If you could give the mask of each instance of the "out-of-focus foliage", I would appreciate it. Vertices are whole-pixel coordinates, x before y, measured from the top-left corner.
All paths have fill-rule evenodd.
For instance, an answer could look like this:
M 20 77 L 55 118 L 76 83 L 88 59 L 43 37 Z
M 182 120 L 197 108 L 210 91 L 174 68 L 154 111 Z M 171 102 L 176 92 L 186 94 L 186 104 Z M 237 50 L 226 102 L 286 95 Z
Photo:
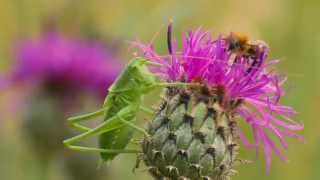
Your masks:
M 263 180 L 268 179 L 277 180 L 288 179 L 292 180 L 309 179 L 320 179 L 320 142 L 318 114 L 318 106 L 320 106 L 320 50 L 320 25 L 318 21 L 320 14 L 320 2 L 316 0 L 284 0 L 280 1 L 272 0 L 264 0 L 260 1 L 248 0 L 241 1 L 233 0 L 219 1 L 207 0 L 193 1 L 195 0 L 177 1 L 164 0 L 160 1 L 137 0 L 127 1 L 106 1 L 98 0 L 86 1 L 58 0 L 54 1 L 44 0 L 1 0 L 0 5 L 0 72 L 7 72 L 13 62 L 12 48 L 15 42 L 21 38 L 28 36 L 36 36 L 40 32 L 44 22 L 49 18 L 54 18 L 58 24 L 58 28 L 69 34 L 86 33 L 106 40 L 110 38 L 117 39 L 133 40 L 137 38 L 147 41 L 151 40 L 157 32 L 160 32 L 154 41 L 164 52 L 164 35 L 165 27 L 169 19 L 173 19 L 176 33 L 200 26 L 211 29 L 214 34 L 221 32 L 239 31 L 249 34 L 255 38 L 265 40 L 271 46 L 271 59 L 276 57 L 283 60 L 277 70 L 288 73 L 287 94 L 283 102 L 296 108 L 299 114 L 295 119 L 306 124 L 303 134 L 307 140 L 304 144 L 292 142 L 286 155 L 291 161 L 287 164 L 274 159 L 270 174 L 266 176 L 263 158 L 254 163 L 246 165 L 241 165 L 238 169 L 240 173 L 233 178 L 234 180 L 257 179 Z M 20 105 L 17 100 L 23 96 L 23 90 L 11 89 L 6 92 L 0 92 L 0 179 L 41 179 L 42 170 L 35 158 L 35 152 L 28 148 L 20 130 L 21 116 L 16 110 Z M 138 169 L 134 175 L 131 171 L 135 164 L 135 157 L 131 155 L 125 155 L 118 158 L 109 164 L 112 179 L 150 179 L 146 174 L 145 169 Z M 66 179 L 65 173 L 60 171 L 63 164 L 56 163 L 50 166 L 50 179 Z M 125 41 L 121 43 L 123 61 L 129 60 L 131 56 Z M 241 151 L 241 157 L 248 159 L 254 157 L 254 152 Z M 14 99 L 11 95 L 14 91 L 21 91 L 21 93 L 15 93 Z M 149 98 L 148 103 L 153 101 Z

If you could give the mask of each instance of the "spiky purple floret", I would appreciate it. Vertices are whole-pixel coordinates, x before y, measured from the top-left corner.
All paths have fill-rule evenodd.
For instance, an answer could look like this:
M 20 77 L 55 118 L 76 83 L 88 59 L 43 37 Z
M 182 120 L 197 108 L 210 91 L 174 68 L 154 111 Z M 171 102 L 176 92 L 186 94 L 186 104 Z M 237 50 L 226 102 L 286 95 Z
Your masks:
M 228 43 L 225 39 L 220 37 L 213 39 L 208 31 L 202 31 L 200 28 L 194 31 L 191 31 L 185 34 L 182 39 L 182 46 L 181 51 L 177 51 L 177 46 L 175 41 L 168 37 L 169 51 L 169 55 L 161 56 L 154 51 L 152 45 L 146 44 L 139 42 L 134 42 L 131 44 L 142 51 L 144 57 L 151 60 L 164 65 L 163 67 L 151 68 L 153 72 L 160 75 L 168 81 L 201 82 L 211 87 L 221 87 L 225 90 L 227 101 L 237 100 L 241 99 L 243 102 L 241 106 L 236 109 L 236 113 L 241 116 L 252 129 L 254 137 L 254 143 L 250 143 L 240 129 L 237 131 L 241 140 L 245 147 L 250 148 L 255 148 L 258 154 L 259 147 L 263 148 L 266 161 L 267 171 L 270 169 L 272 152 L 273 150 L 279 158 L 285 161 L 286 160 L 274 142 L 270 139 L 270 134 L 274 134 L 279 140 L 283 148 L 287 149 L 288 144 L 284 138 L 287 137 L 294 138 L 302 141 L 303 137 L 295 133 L 295 131 L 302 130 L 304 126 L 295 122 L 290 119 L 296 113 L 293 108 L 279 104 L 279 101 L 283 94 L 281 87 L 286 79 L 273 71 L 272 67 L 280 61 L 276 60 L 266 62 L 269 49 L 265 46 L 260 49 L 255 57 L 243 56 L 238 56 L 234 58 L 228 48 Z M 171 23 L 168 28 L 168 35 L 171 35 Z
M 69 39 L 57 32 L 48 32 L 43 34 L 37 39 L 31 39 L 20 42 L 15 49 L 14 53 L 17 61 L 11 72 L 7 75 L 4 82 L 2 83 L 7 84 L 20 82 L 29 85 L 34 84 L 38 86 L 42 86 L 48 83 L 55 83 L 65 90 L 70 90 L 73 92 L 87 90 L 95 94 L 105 96 L 107 92 L 107 89 L 119 72 L 120 68 L 119 64 L 115 61 L 110 52 L 105 48 L 99 42 L 79 39 Z

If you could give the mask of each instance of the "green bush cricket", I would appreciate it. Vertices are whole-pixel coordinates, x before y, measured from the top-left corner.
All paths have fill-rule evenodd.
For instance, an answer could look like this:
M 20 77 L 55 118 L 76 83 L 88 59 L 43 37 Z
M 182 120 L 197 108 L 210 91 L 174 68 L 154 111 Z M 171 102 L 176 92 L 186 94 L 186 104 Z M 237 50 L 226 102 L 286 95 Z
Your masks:
M 74 137 L 64 140 L 63 142 L 68 148 L 79 151 L 87 151 L 100 152 L 102 160 L 112 160 L 118 153 L 139 153 L 138 150 L 125 149 L 131 140 L 132 139 L 134 130 L 141 132 L 146 136 L 148 136 L 147 132 L 143 129 L 135 125 L 136 116 L 138 111 L 140 110 L 152 113 L 154 111 L 142 106 L 143 96 L 158 87 L 179 86 L 183 86 L 190 85 L 190 83 L 161 83 L 157 82 L 155 76 L 147 70 L 146 66 L 149 65 L 160 66 L 156 63 L 154 63 L 142 58 L 136 58 L 131 60 L 123 71 L 118 77 L 110 88 L 102 109 L 92 113 L 69 118 L 68 120 L 72 126 L 80 130 L 84 131 L 83 133 Z M 91 137 L 95 135 L 99 135 L 99 148 L 78 146 L 73 144 L 85 138 Z M 104 116 L 104 122 L 92 129 L 78 123 L 80 122 L 94 119 L 101 116 Z

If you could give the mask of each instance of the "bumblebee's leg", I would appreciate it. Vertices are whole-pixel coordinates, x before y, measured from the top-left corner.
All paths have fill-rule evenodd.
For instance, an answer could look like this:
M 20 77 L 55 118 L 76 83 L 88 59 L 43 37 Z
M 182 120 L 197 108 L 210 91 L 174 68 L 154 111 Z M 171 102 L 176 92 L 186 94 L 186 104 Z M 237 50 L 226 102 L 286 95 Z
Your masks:
M 80 124 L 79 123 L 79 122 L 84 121 L 93 120 L 98 117 L 103 115 L 106 110 L 106 108 L 103 108 L 101 109 L 91 113 L 86 114 L 73 117 L 69 118 L 68 117 L 68 122 L 69 122 L 71 126 L 82 131 L 86 131 L 84 132 L 91 130 L 91 128 L 89 128 Z
M 97 127 L 90 130 L 74 137 L 64 140 L 63 142 L 65 145 L 67 147 L 74 150 L 81 151 L 103 152 L 106 153 L 135 153 L 139 152 L 136 150 L 132 150 L 112 149 L 104 149 L 100 148 L 86 147 L 74 145 L 73 144 L 80 141 L 81 140 L 90 137 L 94 135 L 99 135 L 103 133 L 118 129 L 126 125 L 122 121 L 119 117 L 125 116 L 131 113 L 132 107 L 133 106 L 128 106 L 119 111 L 117 115 L 105 121 Z

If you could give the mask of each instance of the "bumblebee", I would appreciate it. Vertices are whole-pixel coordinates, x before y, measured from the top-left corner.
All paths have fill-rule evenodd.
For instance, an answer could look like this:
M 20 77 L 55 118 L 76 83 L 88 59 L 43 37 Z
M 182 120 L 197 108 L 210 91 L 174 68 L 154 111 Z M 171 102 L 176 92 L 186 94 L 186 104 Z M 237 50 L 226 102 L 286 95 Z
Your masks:
M 228 45 L 229 45 L 228 49 L 229 51 L 237 56 L 243 56 L 253 58 L 255 58 L 260 49 L 264 47 L 267 47 L 267 44 L 265 42 L 258 40 L 250 40 L 248 36 L 237 32 L 231 32 L 225 39 Z
M 268 45 L 264 42 L 260 40 L 250 40 L 248 36 L 240 33 L 235 32 L 231 32 L 225 39 L 229 47 L 228 48 L 228 52 L 229 50 L 233 56 L 234 54 L 234 59 L 233 63 L 236 62 L 237 58 L 235 57 L 244 57 L 248 59 L 249 66 L 247 70 L 248 73 L 252 71 L 254 68 L 258 68 L 261 64 L 263 62 L 258 62 L 257 54 L 264 48 L 268 47 Z

